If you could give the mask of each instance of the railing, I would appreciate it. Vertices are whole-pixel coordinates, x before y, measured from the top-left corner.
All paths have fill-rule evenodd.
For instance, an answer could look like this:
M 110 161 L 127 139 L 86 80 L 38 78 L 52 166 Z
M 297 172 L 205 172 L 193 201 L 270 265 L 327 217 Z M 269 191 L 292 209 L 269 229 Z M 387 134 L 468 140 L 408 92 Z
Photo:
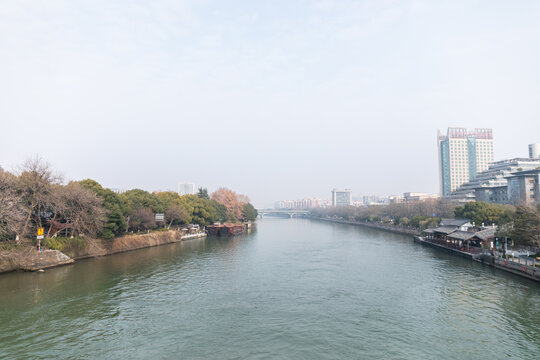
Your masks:
M 515 272 L 519 272 L 527 274 L 532 277 L 536 279 L 540 279 L 540 263 L 533 259 L 515 258 L 505 258 L 496 256 L 493 259 L 494 264 L 498 265 L 499 267 L 503 267 L 514 271 Z

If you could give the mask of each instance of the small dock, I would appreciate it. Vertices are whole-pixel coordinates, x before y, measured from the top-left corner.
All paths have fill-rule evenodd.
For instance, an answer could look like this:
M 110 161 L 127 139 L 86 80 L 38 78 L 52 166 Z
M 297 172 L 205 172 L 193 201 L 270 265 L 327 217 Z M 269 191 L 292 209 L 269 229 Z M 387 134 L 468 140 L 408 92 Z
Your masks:
M 198 232 L 200 233 L 197 233 L 182 235 L 181 238 L 182 241 L 189 240 L 193 239 L 206 237 L 208 235 L 204 232 Z

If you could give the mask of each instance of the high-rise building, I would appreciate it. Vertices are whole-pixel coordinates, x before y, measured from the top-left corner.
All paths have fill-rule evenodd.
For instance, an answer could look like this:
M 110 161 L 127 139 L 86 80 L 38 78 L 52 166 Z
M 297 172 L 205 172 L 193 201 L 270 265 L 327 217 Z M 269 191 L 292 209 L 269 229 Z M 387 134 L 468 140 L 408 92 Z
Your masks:
M 352 191 L 348 189 L 343 190 L 333 189 L 331 193 L 332 193 L 332 206 L 336 207 L 339 206 L 351 206 L 352 204 Z
M 540 159 L 540 144 L 536 143 L 538 144 L 530 144 L 529 147 L 529 158 L 532 159 Z
M 191 195 L 195 194 L 195 184 L 191 183 L 180 183 L 178 186 L 178 194 L 181 195 Z
M 493 138 L 492 129 L 476 129 L 469 131 L 465 128 L 448 128 L 446 136 L 438 132 L 439 171 L 440 179 L 440 194 L 445 197 L 458 188 L 463 184 L 475 178 L 478 173 L 488 169 L 489 164 L 493 162 Z

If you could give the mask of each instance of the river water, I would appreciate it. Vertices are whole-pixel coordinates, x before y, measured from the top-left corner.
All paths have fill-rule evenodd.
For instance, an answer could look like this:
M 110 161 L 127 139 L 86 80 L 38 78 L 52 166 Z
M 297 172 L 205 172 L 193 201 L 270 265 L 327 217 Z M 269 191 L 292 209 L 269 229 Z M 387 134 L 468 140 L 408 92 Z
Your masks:
M 264 218 L 252 234 L 228 239 L 212 238 L 193 240 L 96 259 L 85 260 L 73 265 L 48 270 L 44 273 L 14 273 L 0 276 L 0 358 L 13 359 L 122 359 L 383 359 L 531 359 L 540 357 L 540 286 L 536 283 L 413 243 L 411 237 L 365 228 L 297 219 L 278 219 Z

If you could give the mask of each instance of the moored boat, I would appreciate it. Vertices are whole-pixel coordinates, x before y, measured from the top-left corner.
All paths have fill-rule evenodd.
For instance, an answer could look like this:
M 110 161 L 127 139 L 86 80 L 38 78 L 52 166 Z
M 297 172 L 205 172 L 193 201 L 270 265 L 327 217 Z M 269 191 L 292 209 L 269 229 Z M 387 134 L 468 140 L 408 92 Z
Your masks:
M 221 225 L 210 225 L 206 227 L 206 230 L 209 236 L 234 236 L 239 235 L 243 233 L 244 227 L 242 224 L 225 224 Z
M 233 224 L 231 225 L 223 225 L 223 227 L 221 230 L 221 235 L 224 236 L 233 236 L 240 235 L 243 231 L 243 225 L 239 224 Z

